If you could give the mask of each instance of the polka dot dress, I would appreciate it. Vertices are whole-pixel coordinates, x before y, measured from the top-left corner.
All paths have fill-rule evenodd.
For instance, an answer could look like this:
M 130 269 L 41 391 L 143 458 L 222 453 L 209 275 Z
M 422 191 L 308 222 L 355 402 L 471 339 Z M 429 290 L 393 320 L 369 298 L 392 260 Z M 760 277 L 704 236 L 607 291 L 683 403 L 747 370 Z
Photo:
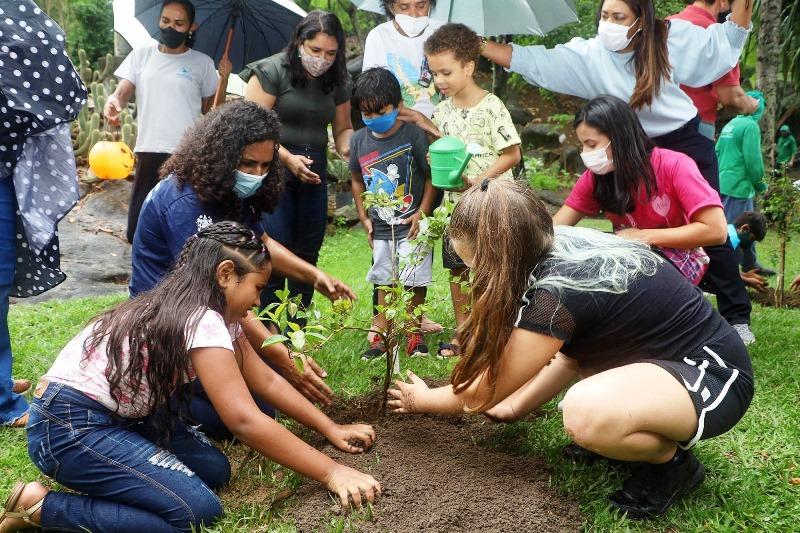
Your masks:
M 86 89 L 66 53 L 64 33 L 32 0 L 0 3 L 0 179 L 13 179 L 17 202 L 17 262 L 12 295 L 18 297 L 32 296 L 48 290 L 64 280 L 65 276 L 59 268 L 57 224 L 77 202 L 79 195 L 69 122 L 74 120 L 87 98 Z

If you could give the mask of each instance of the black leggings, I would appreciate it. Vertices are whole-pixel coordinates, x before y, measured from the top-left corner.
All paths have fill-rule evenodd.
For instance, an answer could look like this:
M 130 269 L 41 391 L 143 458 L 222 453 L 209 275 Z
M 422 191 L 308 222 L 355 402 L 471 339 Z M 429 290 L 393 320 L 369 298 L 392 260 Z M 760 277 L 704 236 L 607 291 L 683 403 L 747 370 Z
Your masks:
M 745 285 L 740 276 L 738 260 L 730 243 L 726 241 L 723 245 L 703 247 L 710 259 L 709 267 L 700 285 L 716 295 L 719 313 L 731 324 L 750 324 L 751 303 Z M 719 176 L 718 163 L 713 142 L 698 132 L 699 118 L 696 117 L 679 129 L 667 134 L 653 138 L 654 143 L 659 147 L 686 154 L 696 162 L 701 173 L 714 190 L 719 193 Z
M 159 168 L 172 154 L 166 153 L 140 152 L 136 154 L 137 158 L 135 169 L 134 180 L 129 205 L 128 215 L 127 238 L 129 243 L 133 243 L 135 233 L 141 208 L 146 197 L 159 181 Z

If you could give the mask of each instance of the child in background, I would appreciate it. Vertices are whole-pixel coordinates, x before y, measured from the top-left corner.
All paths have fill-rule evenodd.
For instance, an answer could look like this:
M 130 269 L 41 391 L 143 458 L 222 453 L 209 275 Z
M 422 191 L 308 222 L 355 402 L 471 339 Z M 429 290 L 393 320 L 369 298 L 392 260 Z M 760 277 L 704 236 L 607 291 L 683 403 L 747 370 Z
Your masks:
M 430 169 L 426 159 L 428 143 L 425 133 L 415 125 L 396 120 L 403 105 L 400 84 L 388 69 L 376 67 L 362 73 L 355 84 L 352 103 L 360 110 L 366 127 L 354 133 L 350 146 L 351 187 L 361 222 L 365 229 L 369 243 L 373 251 L 373 264 L 367 276 L 368 282 L 381 286 L 391 285 L 394 281 L 393 271 L 400 268 L 399 278 L 406 288 L 414 292 L 410 310 L 424 303 L 424 288 L 432 282 L 432 250 L 419 251 L 411 241 L 416 237 L 421 213 L 430 215 L 435 194 L 430 178 Z M 374 192 L 383 191 L 404 202 L 400 209 L 371 208 L 368 215 L 361 195 L 367 190 Z M 409 336 L 406 348 L 409 357 L 428 355 L 429 350 L 420 331 Z M 361 358 L 367 360 L 381 356 L 386 351 L 380 337 L 375 336 Z M 373 320 L 372 331 L 384 331 L 387 327 L 385 314 L 377 313 Z M 425 257 L 404 267 L 403 261 L 413 255 Z M 385 305 L 386 291 L 378 289 L 378 305 Z
M 766 235 L 767 229 L 767 219 L 761 212 L 746 211 L 736 217 L 734 221 L 727 225 L 730 244 L 739 258 L 742 265 L 751 265 L 748 267 L 744 267 L 741 276 L 746 285 L 765 294 L 768 283 L 764 277 L 758 273 L 758 268 L 754 260 L 753 250 L 756 242 L 762 241 Z
M 35 389 L 27 432 L 29 457 L 41 472 L 72 491 L 50 490 L 37 482 L 16 484 L 0 517 L 0 532 L 16 531 L 31 525 L 57 531 L 190 531 L 209 525 L 224 512 L 214 491 L 228 483 L 231 473 L 229 461 L 204 435 L 178 414 L 190 383 L 199 380 L 223 422 L 242 443 L 270 459 L 326 485 L 347 507 L 349 498 L 360 508 L 363 494 L 371 502 L 381 489 L 372 477 L 333 461 L 258 409 L 252 397 L 256 395 L 302 424 L 319 432 L 341 450 L 353 453 L 369 448 L 376 437 L 370 425 L 337 425 L 263 362 L 244 335 L 239 321 L 256 305 L 272 270 L 269 252 L 252 230 L 236 222 L 220 222 L 203 228 L 185 244 L 172 272 L 152 289 L 100 315 L 66 345 Z
M 520 139 L 508 111 L 500 99 L 477 85 L 474 76 L 482 46 L 481 37 L 463 24 L 447 24 L 434 32 L 425 43 L 425 50 L 436 87 L 446 99 L 437 105 L 431 119 L 444 136 L 455 136 L 468 144 L 473 152 L 480 146 L 480 152 L 474 154 L 463 176 L 465 184 L 464 190 L 484 179 L 512 179 L 511 169 L 521 160 Z M 457 328 L 467 320 L 470 295 L 462 293 L 461 282 L 468 279 L 468 268 L 450 247 L 449 240 L 445 235 L 442 254 L 444 268 L 450 269 L 452 298 Z M 453 341 L 449 343 L 441 343 L 437 352 L 440 357 L 459 356 L 459 346 Z M 449 200 L 456 203 L 461 191 L 448 193 Z

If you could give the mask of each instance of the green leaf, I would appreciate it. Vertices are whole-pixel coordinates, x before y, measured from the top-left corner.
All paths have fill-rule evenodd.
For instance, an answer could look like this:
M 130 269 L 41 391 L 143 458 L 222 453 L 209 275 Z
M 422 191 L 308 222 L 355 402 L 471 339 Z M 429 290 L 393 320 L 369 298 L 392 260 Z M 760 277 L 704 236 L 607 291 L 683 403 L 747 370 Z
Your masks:
M 288 312 L 290 317 L 296 317 L 296 316 L 298 312 L 298 305 L 294 302 L 290 302 L 288 305 Z
M 293 332 L 297 332 L 301 330 L 301 326 L 296 323 L 292 322 L 288 322 L 287 324 L 290 329 L 292 329 Z
M 290 333 L 289 337 L 291 341 L 293 348 L 298 351 L 302 351 L 305 346 L 306 342 L 306 336 L 305 332 L 301 330 L 297 330 Z
M 289 340 L 288 337 L 281 335 L 277 334 L 269 337 L 262 343 L 262 349 L 275 344 L 282 343 Z

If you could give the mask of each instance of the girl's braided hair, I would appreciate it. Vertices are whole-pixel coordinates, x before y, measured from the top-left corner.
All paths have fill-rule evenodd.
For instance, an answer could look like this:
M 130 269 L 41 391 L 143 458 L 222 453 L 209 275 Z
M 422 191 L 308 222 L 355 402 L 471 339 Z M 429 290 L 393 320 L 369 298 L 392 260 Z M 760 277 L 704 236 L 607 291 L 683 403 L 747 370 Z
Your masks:
M 134 396 L 133 401 L 148 413 L 156 413 L 156 425 L 161 435 L 168 435 L 179 410 L 177 405 L 186 400 L 184 389 L 189 380 L 191 366 L 188 347 L 200 320 L 209 309 L 226 317 L 227 302 L 225 294 L 217 279 L 217 268 L 223 261 L 230 260 L 238 277 L 263 270 L 270 260 L 270 254 L 258 236 L 248 227 L 236 222 L 226 221 L 207 226 L 187 240 L 172 271 L 154 288 L 96 317 L 92 331 L 84 343 L 84 363 L 105 339 L 105 348 L 108 361 L 105 374 L 109 382 L 110 394 L 119 402 L 122 397 L 122 385 L 146 382 L 149 387 L 149 397 L 143 398 Z M 169 401 L 176 396 L 179 402 Z

